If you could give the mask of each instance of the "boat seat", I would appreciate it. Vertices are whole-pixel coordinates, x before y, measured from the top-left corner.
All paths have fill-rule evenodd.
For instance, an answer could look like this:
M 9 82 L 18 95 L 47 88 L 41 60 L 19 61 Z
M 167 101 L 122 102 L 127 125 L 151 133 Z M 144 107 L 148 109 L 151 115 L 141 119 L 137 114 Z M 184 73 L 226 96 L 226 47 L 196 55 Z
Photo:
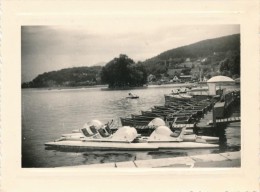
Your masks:
M 91 130 L 93 134 L 97 134 L 98 132 L 96 128 L 94 127 L 96 126 L 90 126 L 90 130 Z
M 109 125 L 106 125 L 104 128 L 107 132 L 110 136 L 112 134 L 112 130 L 110 129 Z
M 169 135 L 172 137 L 175 137 L 176 138 L 180 135 L 181 131 L 175 131 Z
M 111 134 L 108 133 L 105 128 L 100 128 L 102 129 L 98 129 L 98 133 L 103 137 L 109 137 Z
M 93 136 L 95 134 L 90 134 L 87 130 L 86 128 L 82 128 L 81 130 L 83 134 L 87 137 Z

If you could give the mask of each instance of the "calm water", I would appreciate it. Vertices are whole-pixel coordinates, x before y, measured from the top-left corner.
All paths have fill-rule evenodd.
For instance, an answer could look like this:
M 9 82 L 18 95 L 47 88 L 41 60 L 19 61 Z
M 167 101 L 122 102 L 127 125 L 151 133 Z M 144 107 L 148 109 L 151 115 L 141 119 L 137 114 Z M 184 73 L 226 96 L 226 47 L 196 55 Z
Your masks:
M 154 86 L 146 89 L 131 90 L 131 92 L 140 96 L 137 100 L 125 99 L 130 90 L 118 91 L 103 91 L 99 88 L 67 89 L 60 90 L 26 89 L 22 89 L 22 167 L 54 167 L 76 165 L 123 161 L 137 159 L 146 159 L 168 157 L 189 155 L 218 152 L 218 149 L 213 151 L 208 149 L 204 150 L 165 151 L 153 152 L 118 152 L 114 151 L 110 152 L 77 152 L 49 150 L 45 149 L 44 143 L 57 139 L 64 133 L 71 133 L 72 129 L 77 129 L 90 120 L 97 119 L 105 123 L 114 119 L 116 124 L 120 122 L 119 117 L 126 117 L 132 114 L 140 114 L 140 110 L 147 110 L 156 105 L 164 105 L 164 95 L 171 92 L 173 86 L 159 87 Z M 224 139 L 225 147 L 220 150 L 237 150 L 240 146 L 240 124 L 233 124 L 226 129 L 224 135 Z

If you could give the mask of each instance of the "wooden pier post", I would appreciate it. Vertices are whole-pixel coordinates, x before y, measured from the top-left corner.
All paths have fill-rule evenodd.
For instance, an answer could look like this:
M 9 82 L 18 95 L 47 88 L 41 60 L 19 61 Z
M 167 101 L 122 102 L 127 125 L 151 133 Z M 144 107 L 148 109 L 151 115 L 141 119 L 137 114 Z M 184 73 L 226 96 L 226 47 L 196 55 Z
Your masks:
M 212 113 L 212 117 L 213 127 L 216 127 L 216 116 L 215 107 L 213 107 L 212 111 L 213 109 Z

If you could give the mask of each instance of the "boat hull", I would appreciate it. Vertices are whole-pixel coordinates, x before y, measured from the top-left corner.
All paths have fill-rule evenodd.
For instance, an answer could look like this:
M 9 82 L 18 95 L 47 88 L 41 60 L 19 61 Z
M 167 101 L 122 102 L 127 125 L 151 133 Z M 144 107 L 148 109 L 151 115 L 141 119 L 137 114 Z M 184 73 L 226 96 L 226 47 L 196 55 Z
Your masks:
M 68 149 L 80 151 L 85 150 L 96 150 L 105 151 L 114 150 L 129 151 L 133 151 L 154 150 L 158 150 L 158 147 L 155 146 L 147 143 L 121 143 L 101 142 L 92 142 L 74 141 L 61 141 L 57 142 L 53 142 L 45 143 L 45 146 L 50 147 L 52 147 L 60 149 Z
M 138 96 L 135 96 L 131 97 L 125 97 L 128 99 L 138 99 L 140 97 Z
M 56 140 L 55 142 L 64 141 L 80 141 L 84 140 L 87 142 L 91 142 L 89 141 L 96 142 L 114 142 L 112 141 L 114 140 L 108 139 L 108 141 L 107 141 L 104 139 L 100 140 L 100 139 L 87 138 L 81 133 L 74 133 L 70 134 L 63 134 L 61 138 Z M 219 142 L 219 138 L 218 137 L 204 136 L 198 136 L 194 134 L 193 134 L 192 130 L 185 130 L 186 134 L 184 135 L 183 136 L 183 141 L 186 142 L 198 142 L 199 140 L 204 141 L 205 141 L 208 143 L 217 143 Z M 141 137 L 140 141 L 143 138 L 147 138 L 145 137 Z M 121 142 L 119 141 L 114 141 L 115 142 Z
M 58 142 L 51 142 L 45 143 L 45 146 L 50 147 L 65 149 L 82 150 L 118 150 L 127 151 L 132 150 L 137 151 L 150 150 L 171 149 L 188 149 L 209 148 L 216 148 L 220 146 L 216 144 L 201 143 L 189 142 L 158 142 L 148 143 L 150 142 L 144 143 L 136 143 L 116 142 L 117 143 L 109 142 L 95 142 L 73 141 L 60 141 Z

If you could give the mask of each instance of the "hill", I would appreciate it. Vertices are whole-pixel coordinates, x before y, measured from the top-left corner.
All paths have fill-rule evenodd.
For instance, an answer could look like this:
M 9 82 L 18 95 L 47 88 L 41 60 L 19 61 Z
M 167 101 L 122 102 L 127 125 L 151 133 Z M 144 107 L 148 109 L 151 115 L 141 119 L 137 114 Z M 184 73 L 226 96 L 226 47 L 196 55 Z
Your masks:
M 24 83 L 22 84 L 22 88 L 31 88 L 52 87 L 66 87 L 83 86 L 87 86 L 100 84 L 100 74 L 102 67 L 100 66 L 94 66 L 90 67 L 80 67 L 68 68 L 56 71 L 47 72 L 39 75 L 34 79 L 30 82 Z
M 169 50 L 162 53 L 156 56 L 146 60 L 142 64 L 147 70 L 148 74 L 152 74 L 157 76 L 157 78 L 161 74 L 166 74 L 169 68 L 180 68 L 179 64 L 187 65 L 191 65 L 190 68 L 199 67 L 207 69 L 205 66 L 216 69 L 216 65 L 218 68 L 218 72 L 221 68 L 220 72 L 226 71 L 227 75 L 231 76 L 236 74 L 240 76 L 240 34 L 236 34 L 212 39 L 205 40 L 192 44 Z M 200 64 L 197 63 L 200 62 Z M 239 68 L 239 69 L 234 68 Z
M 212 54 L 215 52 L 225 52 L 233 50 L 234 51 L 240 51 L 240 35 L 238 34 L 234 34 L 236 35 L 233 35 L 217 38 L 206 40 L 201 41 L 196 43 L 169 50 L 162 53 L 157 56 L 147 60 L 144 62 L 149 62 L 149 61 L 158 59 L 160 60 L 164 60 L 172 58 L 186 58 L 188 57 L 193 58 L 204 57 Z

